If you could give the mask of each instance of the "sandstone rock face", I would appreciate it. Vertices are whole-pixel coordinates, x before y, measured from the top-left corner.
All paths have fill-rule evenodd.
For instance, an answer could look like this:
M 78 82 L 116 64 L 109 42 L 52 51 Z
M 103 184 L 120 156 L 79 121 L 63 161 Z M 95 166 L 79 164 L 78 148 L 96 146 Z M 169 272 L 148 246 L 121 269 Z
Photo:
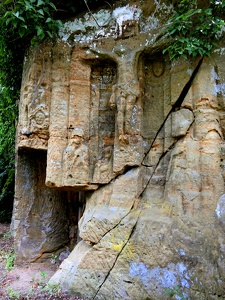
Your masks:
M 118 5 L 112 12 L 108 9 L 100 9 L 94 14 L 95 20 L 86 15 L 66 23 L 60 32 L 60 39 L 53 43 L 48 42 L 30 51 L 25 60 L 18 126 L 16 192 L 12 227 L 14 234 L 17 263 L 47 259 L 47 253 L 60 252 L 68 244 L 72 253 L 62 263 L 50 282 L 73 294 L 92 299 L 124 299 L 131 300 L 164 299 L 166 290 L 178 288 L 180 297 L 187 299 L 225 299 L 224 279 L 225 275 L 225 209 L 224 172 L 225 148 L 224 138 L 225 130 L 225 66 L 222 48 L 217 48 L 210 59 L 171 62 L 160 53 L 165 43 L 163 38 L 159 39 L 164 22 L 171 14 L 173 7 L 165 2 L 148 0 L 138 6 L 130 0 L 126 6 Z
M 69 237 L 66 229 L 69 225 L 69 221 L 67 216 L 66 193 L 63 191 L 55 191 L 45 186 L 46 153 L 42 151 L 36 150 L 28 153 L 23 151 L 19 153 L 17 165 L 17 179 L 18 177 L 14 206 L 14 230 L 16 239 L 15 250 L 19 255 L 17 257 L 17 262 L 21 262 L 24 260 L 35 261 L 39 258 L 43 259 L 50 252 L 54 252 L 55 251 L 64 244 L 68 243 Z

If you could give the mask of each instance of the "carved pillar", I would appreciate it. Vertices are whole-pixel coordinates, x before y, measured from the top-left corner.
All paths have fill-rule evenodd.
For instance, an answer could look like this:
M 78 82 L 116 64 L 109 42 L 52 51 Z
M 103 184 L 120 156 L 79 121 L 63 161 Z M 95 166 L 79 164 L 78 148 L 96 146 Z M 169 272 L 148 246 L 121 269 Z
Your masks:
M 70 56 L 70 49 L 62 43 L 57 46 L 57 51 L 53 51 L 52 81 L 52 95 L 51 99 L 50 120 L 50 137 L 48 143 L 47 164 L 46 181 L 46 185 L 50 187 L 58 187 L 62 186 L 62 180 L 61 176 L 62 172 L 62 153 L 66 146 L 67 142 L 67 130 L 68 116 L 69 94 L 69 78 Z

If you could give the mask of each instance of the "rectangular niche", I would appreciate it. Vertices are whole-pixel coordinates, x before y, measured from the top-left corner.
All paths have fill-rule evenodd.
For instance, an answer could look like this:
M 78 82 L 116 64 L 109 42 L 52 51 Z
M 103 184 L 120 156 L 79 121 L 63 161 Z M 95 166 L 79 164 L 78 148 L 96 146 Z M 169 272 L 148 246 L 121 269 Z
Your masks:
M 111 181 L 112 171 L 112 162 L 115 133 L 115 110 L 111 110 L 109 103 L 112 92 L 112 88 L 116 81 L 117 64 L 109 60 L 105 60 L 97 62 L 91 64 L 91 83 L 90 116 L 90 164 L 92 171 L 93 182 L 104 183 Z
M 144 83 L 143 108 L 143 119 L 142 134 L 144 139 L 151 143 L 158 131 L 165 118 L 169 106 L 170 110 L 170 106 L 170 66 L 163 56 L 159 54 L 152 57 L 150 55 L 144 54 L 141 59 L 142 60 Z

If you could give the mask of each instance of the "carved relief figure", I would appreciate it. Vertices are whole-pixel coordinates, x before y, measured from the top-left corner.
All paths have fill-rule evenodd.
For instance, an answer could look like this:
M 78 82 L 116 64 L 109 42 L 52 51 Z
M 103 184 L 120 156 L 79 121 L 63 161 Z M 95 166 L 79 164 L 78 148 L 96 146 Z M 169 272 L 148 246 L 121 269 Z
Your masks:
M 139 112 L 139 109 L 134 109 L 136 104 L 142 93 L 141 81 L 138 77 L 137 65 L 139 56 L 144 48 L 143 46 L 133 49 L 128 46 L 124 44 L 117 44 L 112 51 L 108 51 L 104 49 L 91 49 L 93 53 L 96 53 L 101 56 L 107 56 L 117 62 L 117 75 L 118 73 L 117 83 L 113 85 L 112 90 L 112 94 L 110 98 L 109 104 L 112 109 L 117 108 L 117 118 L 116 122 L 119 136 L 119 140 L 123 142 L 129 143 L 129 139 L 128 136 L 132 134 L 137 134 L 135 126 L 131 127 L 132 116 L 133 116 Z M 134 117 L 138 119 L 137 115 Z
M 113 85 L 112 94 L 110 100 L 110 106 L 112 109 L 115 108 L 117 109 L 117 125 L 119 140 L 126 143 L 129 143 L 128 136 L 132 134 L 136 134 L 134 128 L 131 128 L 132 117 L 135 113 L 134 108 L 138 98 L 140 98 L 141 94 L 141 85 L 138 79 L 138 73 L 137 75 L 136 65 L 138 58 L 138 54 L 140 49 L 132 51 L 131 49 L 127 48 L 119 48 L 114 50 L 117 55 L 113 58 L 118 61 L 118 79 L 117 84 Z
M 88 147 L 84 143 L 84 134 L 82 129 L 76 128 L 72 131 L 68 144 L 63 153 L 63 181 L 66 186 L 71 185 L 77 184 L 88 183 L 89 179 L 88 152 Z
M 127 136 L 125 135 L 129 135 L 133 133 L 131 127 L 131 123 L 133 111 L 133 109 L 138 97 L 140 96 L 140 88 L 138 83 L 136 82 L 129 82 L 127 83 L 119 83 L 113 86 L 112 93 L 110 100 L 110 106 L 112 109 L 116 107 L 117 109 L 117 123 L 119 138 L 121 141 L 126 142 L 127 140 Z
M 112 178 L 112 161 L 115 133 L 115 111 L 110 109 L 110 100 L 111 92 L 116 80 L 116 64 L 110 60 L 104 60 L 104 63 L 100 64 L 96 64 L 92 66 L 91 79 L 91 96 L 90 127 L 90 164 L 92 167 L 92 179 L 94 183 L 108 183 Z
M 31 130 L 34 132 L 39 129 L 48 129 L 49 121 L 49 115 L 47 109 L 45 105 L 40 105 L 40 106 L 36 108 L 30 116 L 31 122 Z
M 49 113 L 51 94 L 51 55 L 50 46 L 45 46 L 42 54 L 42 50 L 35 50 L 30 52 L 29 57 L 25 62 L 24 69 L 25 67 L 24 77 L 21 89 L 21 99 L 22 105 L 20 105 L 20 118 L 18 128 L 18 145 L 27 148 L 35 148 L 47 150 L 47 146 L 49 135 Z

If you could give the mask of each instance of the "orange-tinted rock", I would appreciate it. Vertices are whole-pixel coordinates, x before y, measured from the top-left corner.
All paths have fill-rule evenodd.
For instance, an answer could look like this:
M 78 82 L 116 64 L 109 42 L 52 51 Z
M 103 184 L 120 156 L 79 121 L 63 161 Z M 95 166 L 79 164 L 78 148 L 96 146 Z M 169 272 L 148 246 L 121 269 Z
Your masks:
M 14 233 L 17 262 L 47 258 L 46 252 L 59 251 L 68 243 L 72 252 L 63 262 L 50 282 L 71 293 L 94 299 L 162 299 L 167 288 L 172 290 L 177 286 L 184 297 L 192 299 L 211 299 L 225 295 L 223 279 L 225 275 L 224 203 L 225 153 L 224 141 L 225 123 L 225 72 L 224 55 L 220 48 L 200 64 L 198 60 L 169 62 L 168 58 L 161 54 L 165 42 L 163 38 L 157 39 L 162 32 L 162 25 L 171 13 L 172 6 L 160 1 L 140 1 L 145 3 L 116 7 L 110 17 L 110 10 L 100 10 L 95 13 L 96 21 L 105 26 L 100 27 L 87 16 L 66 23 L 60 32 L 61 39 L 53 45 L 48 42 L 31 51 L 25 61 L 18 126 L 16 192 L 12 226 Z

